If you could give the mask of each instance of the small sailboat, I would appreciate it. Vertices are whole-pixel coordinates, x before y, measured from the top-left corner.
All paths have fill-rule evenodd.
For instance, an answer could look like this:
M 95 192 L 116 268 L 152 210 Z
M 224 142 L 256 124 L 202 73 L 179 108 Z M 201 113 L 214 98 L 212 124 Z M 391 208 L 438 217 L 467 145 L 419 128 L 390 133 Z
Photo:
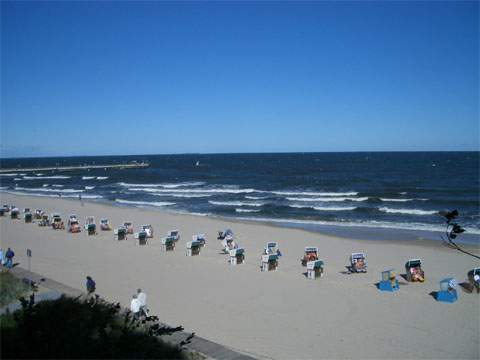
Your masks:
M 200 166 L 200 161 L 197 160 L 196 164 L 194 165 L 196 166 Z

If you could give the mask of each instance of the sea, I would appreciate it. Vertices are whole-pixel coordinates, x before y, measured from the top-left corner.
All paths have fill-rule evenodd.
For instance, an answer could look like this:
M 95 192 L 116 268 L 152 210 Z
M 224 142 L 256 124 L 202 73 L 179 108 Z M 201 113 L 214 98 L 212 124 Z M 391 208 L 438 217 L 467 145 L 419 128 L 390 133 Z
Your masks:
M 446 221 L 439 211 L 457 209 L 459 213 L 457 221 L 466 231 L 457 241 L 480 244 L 480 211 L 479 152 L 356 152 L 348 153 L 196 154 L 29 158 L 1 159 L 0 168 L 17 170 L 0 174 L 0 191 L 21 195 L 70 198 L 106 203 L 116 206 L 147 208 L 162 211 L 228 218 L 298 228 L 341 236 L 363 239 L 390 240 L 445 239 Z M 23 172 L 21 168 L 60 166 L 123 164 L 134 161 L 150 163 L 148 168 Z

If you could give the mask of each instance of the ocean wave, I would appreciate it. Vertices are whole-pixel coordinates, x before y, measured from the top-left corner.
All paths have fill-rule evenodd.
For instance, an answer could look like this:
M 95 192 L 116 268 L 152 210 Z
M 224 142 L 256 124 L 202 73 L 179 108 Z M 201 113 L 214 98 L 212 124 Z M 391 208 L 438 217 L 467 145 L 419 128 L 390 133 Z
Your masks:
M 29 180 L 46 179 L 68 179 L 72 177 L 70 176 L 59 175 L 55 176 L 23 176 L 23 180 Z
M 50 185 L 48 184 L 43 184 L 42 187 L 48 187 Z
M 95 180 L 105 180 L 109 178 L 110 177 L 106 176 L 101 177 L 103 176 L 99 176 L 95 178 L 97 179 Z
M 86 190 L 68 189 L 58 189 L 38 188 L 31 188 L 19 187 L 15 187 L 15 190 L 34 191 L 46 192 L 65 193 L 78 193 L 83 192 Z
M 296 208 L 308 208 L 313 209 L 319 211 L 349 211 L 354 210 L 358 207 L 328 207 L 314 206 L 304 205 L 292 204 L 294 205 L 289 205 L 289 207 Z
M 64 185 L 56 184 L 54 184 L 50 186 L 54 187 L 64 187 Z
M 277 218 L 242 217 L 241 217 L 236 217 L 236 219 L 240 220 L 271 223 L 290 224 L 317 225 L 326 226 L 354 227 L 371 228 L 381 228 L 403 230 L 425 231 L 444 232 L 445 228 L 441 225 L 437 225 L 420 223 L 412 223 L 384 222 L 378 221 L 356 222 L 352 221 L 350 222 L 311 220 Z M 478 235 L 480 234 L 480 229 L 477 228 L 465 227 L 466 233 Z
M 413 199 L 403 199 L 387 198 L 378 198 L 383 202 L 407 202 L 415 200 Z
M 297 198 L 287 197 L 286 199 L 290 201 L 294 201 L 313 202 L 334 202 L 353 201 L 357 201 L 359 202 L 368 200 L 368 197 L 360 197 L 356 198 L 348 197 L 326 197 L 306 198 Z
M 245 196 L 246 199 L 255 200 L 261 200 L 269 198 L 268 196 Z
M 152 195 L 157 196 L 169 197 L 182 198 L 197 198 L 210 197 L 214 195 L 212 194 L 185 194 L 163 193 L 152 193 Z
M 354 196 L 358 195 L 358 192 L 350 191 L 352 192 L 305 192 L 283 191 L 272 191 L 271 193 L 278 195 L 295 196 L 301 195 L 306 196 L 330 196 L 334 197 L 339 196 Z
M 171 183 L 167 183 L 147 184 L 143 184 L 127 183 L 121 182 L 117 184 L 126 187 L 139 187 L 154 188 L 159 187 L 168 189 L 172 189 L 182 187 L 200 186 L 205 184 L 205 182 L 199 181 L 195 181 L 193 182 L 189 182 Z
M 21 174 L 15 173 L 2 173 L 4 174 L 0 174 L 0 176 L 10 177 L 13 176 L 17 176 Z
M 87 190 L 91 190 L 95 188 L 95 186 L 85 186 L 86 191 Z
M 214 188 L 190 189 L 169 189 L 147 188 L 137 188 L 133 187 L 127 189 L 130 191 L 142 191 L 152 193 L 229 193 L 233 194 L 248 193 L 256 192 L 256 189 L 236 189 Z
M 9 187 L 4 186 L 2 187 L 0 187 L 0 190 L 4 190 L 8 188 Z
M 45 197 L 58 198 L 58 195 L 54 194 L 46 194 L 32 193 L 13 191 L 7 191 L 5 192 L 14 195 L 26 196 Z M 84 194 L 86 195 L 82 195 L 82 199 L 99 199 L 104 197 L 100 195 L 94 195 Z M 62 198 L 78 198 L 78 194 L 62 194 Z
M 262 210 L 254 209 L 246 209 L 236 208 L 235 211 L 241 213 L 250 213 L 259 212 Z
M 265 205 L 265 203 L 246 202 L 236 201 L 209 201 L 210 204 L 224 206 L 250 206 L 259 207 Z
M 25 179 L 21 178 L 15 178 L 12 180 L 17 181 L 21 181 Z
M 175 205 L 175 203 L 169 202 L 157 202 L 137 201 L 132 201 L 119 199 L 115 199 L 116 202 L 124 204 L 138 205 L 153 206 L 159 207 Z
M 94 176 L 82 176 L 82 180 L 89 180 L 97 178 Z
M 400 214 L 417 215 L 431 215 L 438 214 L 438 211 L 429 211 L 417 209 L 393 209 L 386 207 L 382 207 L 378 210 L 388 213 Z

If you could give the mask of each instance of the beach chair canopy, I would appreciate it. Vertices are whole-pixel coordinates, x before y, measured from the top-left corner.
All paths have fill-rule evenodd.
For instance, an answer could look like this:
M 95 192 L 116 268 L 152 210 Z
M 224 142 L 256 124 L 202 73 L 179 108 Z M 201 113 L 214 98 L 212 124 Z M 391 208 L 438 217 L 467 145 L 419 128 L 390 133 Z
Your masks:
M 476 275 L 480 276 L 480 267 L 476 267 L 478 268 L 475 268 L 469 271 L 468 274 L 469 277 L 474 277 Z
M 95 221 L 95 217 L 91 216 L 87 216 L 89 217 L 86 217 L 86 223 L 89 224 L 93 224 Z
M 199 240 L 205 240 L 206 238 L 205 234 L 196 234 L 192 236 L 192 240 L 194 241 Z
M 361 253 L 362 252 L 358 253 L 352 253 L 351 256 L 352 261 L 361 260 L 365 260 L 366 256 L 365 257 L 365 253 Z
M 305 254 L 312 253 L 312 252 L 317 253 L 318 253 L 318 247 L 305 247 Z
M 440 281 L 440 290 L 442 291 L 446 291 L 450 288 L 455 289 L 457 286 L 457 281 L 453 278 L 446 278 Z
M 109 220 L 104 218 L 100 220 L 101 224 L 108 224 L 109 221 L 107 221 Z
M 132 226 L 132 222 L 124 222 L 124 227 L 128 227 Z
M 162 245 L 168 245 L 174 242 L 175 242 L 175 238 L 171 237 L 172 236 L 168 236 L 163 238 L 162 239 Z
M 406 262 L 405 266 L 407 269 L 416 267 L 421 266 L 421 260 L 419 259 L 410 259 L 410 260 Z
M 167 235 L 168 236 L 177 236 L 179 234 L 179 230 L 177 229 L 173 230 L 170 230 Z
M 384 280 L 388 280 L 392 277 L 397 275 L 395 275 L 395 270 L 393 269 L 387 269 L 389 270 L 382 271 L 382 279 Z
M 186 244 L 186 248 L 188 249 L 192 249 L 200 247 L 200 243 L 197 241 L 190 241 L 192 242 L 187 242 Z
M 30 212 L 30 208 L 24 208 L 24 213 Z
M 140 239 L 142 238 L 146 238 L 147 234 L 145 231 L 140 231 L 138 234 L 138 238 Z
M 235 256 L 239 256 L 244 254 L 244 249 L 242 248 L 238 248 L 230 250 L 229 254 L 231 254 L 229 255 L 233 257 Z
M 267 255 L 263 255 L 262 258 L 262 262 L 265 263 L 275 261 L 279 260 L 278 259 L 278 255 L 276 254 L 271 254 Z

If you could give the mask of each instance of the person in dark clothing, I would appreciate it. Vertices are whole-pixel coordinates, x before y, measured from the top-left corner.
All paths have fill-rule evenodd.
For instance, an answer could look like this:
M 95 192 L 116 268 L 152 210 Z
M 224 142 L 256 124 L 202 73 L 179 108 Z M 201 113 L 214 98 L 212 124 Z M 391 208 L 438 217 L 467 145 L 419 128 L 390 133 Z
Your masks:
M 12 248 L 8 248 L 5 255 L 6 259 L 6 267 L 10 269 L 13 267 L 13 259 L 15 255 L 15 253 L 10 249 Z
M 94 297 L 94 293 L 96 289 L 96 284 L 94 280 L 89 276 L 87 276 L 86 279 L 87 279 L 86 284 L 87 295 L 87 299 Z

